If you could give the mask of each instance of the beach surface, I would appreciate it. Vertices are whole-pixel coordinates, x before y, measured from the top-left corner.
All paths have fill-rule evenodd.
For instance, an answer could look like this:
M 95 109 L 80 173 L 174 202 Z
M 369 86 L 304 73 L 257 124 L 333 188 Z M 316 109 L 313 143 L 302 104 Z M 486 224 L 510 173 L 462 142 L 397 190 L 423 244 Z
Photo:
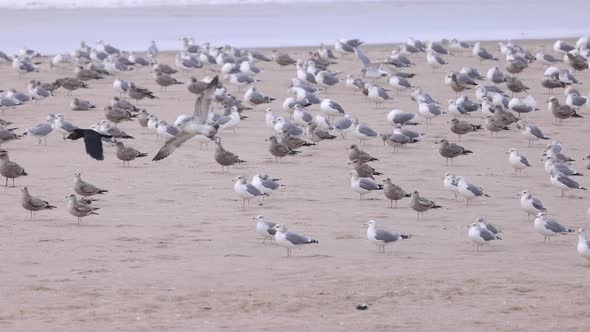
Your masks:
M 266 139 L 273 133 L 264 126 L 264 106 L 244 113 L 247 117 L 237 128 L 237 133 L 220 132 L 225 148 L 247 161 L 223 174 L 213 158 L 214 146 L 200 150 L 198 142 L 190 142 L 161 162 L 150 161 L 163 142 L 133 121 L 119 126 L 136 139 L 124 142 L 150 155 L 125 168 L 108 146 L 104 162 L 93 161 L 85 154 L 82 142 L 63 142 L 57 133 L 50 136 L 45 147 L 29 137 L 2 146 L 30 175 L 16 180 L 17 187 L 27 185 L 31 193 L 57 206 L 57 210 L 38 212 L 32 222 L 20 203 L 20 189 L 0 187 L 0 295 L 0 330 L 11 331 L 364 331 L 532 331 L 586 331 L 590 265 L 576 254 L 576 233 L 553 238 L 547 246 L 521 208 L 515 195 L 526 188 L 542 199 L 552 216 L 569 227 L 588 226 L 588 193 L 575 192 L 562 199 L 560 190 L 550 185 L 541 157 L 546 141 L 527 148 L 527 141 L 515 127 L 492 138 L 486 130 L 466 135 L 459 144 L 475 152 L 456 159 L 454 166 L 446 166 L 435 142 L 445 137 L 456 143 L 456 136 L 449 131 L 449 114 L 434 119 L 429 126 L 424 121 L 414 129 L 426 134 L 424 140 L 395 153 L 376 139 L 361 146 L 380 160 L 371 164 L 380 172 L 408 191 L 417 190 L 444 208 L 426 212 L 419 221 L 405 198 L 395 210 L 379 191 L 362 200 L 350 188 L 347 146 L 359 142 L 351 137 L 325 142 L 276 164 L 269 153 Z M 74 124 L 85 127 L 102 119 L 102 110 L 115 94 L 111 78 L 89 82 L 90 89 L 76 91 L 69 97 L 61 89 L 55 97 L 2 112 L 0 116 L 22 130 L 43 122 L 48 113 L 61 113 Z M 589 110 L 579 112 L 585 117 L 556 125 L 545 103 L 550 95 L 539 85 L 544 69 L 536 62 L 519 77 L 530 88 L 541 109 L 527 118 L 565 146 L 565 154 L 578 160 L 572 165 L 584 174 L 583 158 L 590 153 L 585 140 L 590 133 Z M 384 117 L 394 108 L 417 113 L 417 106 L 405 93 L 378 107 L 342 84 L 320 95 L 338 101 L 346 111 L 384 134 L 391 130 Z M 160 100 L 142 101 L 139 105 L 169 122 L 192 111 L 195 98 L 181 85 L 161 91 L 146 68 L 122 74 L 123 78 L 155 91 Z M 444 105 L 456 95 L 442 82 L 447 71 L 471 65 L 485 74 L 493 63 L 481 63 L 468 53 L 445 57 L 451 64 L 433 75 L 422 54 L 412 58 L 419 65 L 409 70 L 417 75 L 411 80 Z M 254 216 L 263 215 L 288 226 L 290 231 L 316 238 L 320 243 L 295 250 L 290 258 L 285 249 L 272 244 L 263 245 L 255 232 Z M 65 196 L 72 192 L 73 176 L 81 171 L 83 179 L 109 191 L 96 202 L 100 215 L 84 218 L 80 225 L 66 210 Z M 265 172 L 281 180 L 285 187 L 245 209 L 233 190 L 233 178 Z M 261 63 L 258 91 L 278 99 L 270 106 L 280 115 L 289 116 L 280 106 L 295 70 Z M 449 170 L 484 188 L 491 197 L 476 201 L 468 208 L 444 190 L 441 177 Z M 467 227 L 480 215 L 504 229 L 503 238 L 477 252 L 467 238 Z M 25 90 L 28 79 L 47 81 L 72 74 L 71 70 L 50 69 L 44 62 L 41 71 L 21 81 L 9 65 L 0 65 L 0 87 Z M 413 235 L 411 239 L 389 246 L 383 255 L 367 239 L 365 222 L 375 218 L 381 228 Z M 506 153 L 511 146 L 520 150 L 534 166 L 515 178 Z M 339 58 L 333 68 L 344 73 L 360 73 L 359 61 L 350 55 Z M 87 98 L 98 105 L 97 111 L 73 112 L 68 106 L 73 97 Z M 390 46 L 365 46 L 366 53 L 375 60 L 386 57 L 394 47 Z M 518 43 L 531 49 L 550 49 L 553 41 L 524 41 Z M 312 48 L 285 48 L 293 58 L 305 58 Z M 212 74 L 204 70 L 175 75 L 180 80 Z M 590 71 L 575 74 L 585 84 L 579 87 L 586 94 Z M 161 54 L 161 62 L 173 65 L 173 53 Z M 481 125 L 480 111 L 467 120 Z M 361 312 L 354 307 L 367 302 L 369 309 Z M 494 42 L 482 44 L 497 53 Z M 229 86 L 230 92 L 240 97 L 244 94 Z M 585 176 L 580 178 L 582 185 L 590 186 Z M 562 91 L 554 92 L 563 103 Z M 317 115 L 318 105 L 308 108 Z

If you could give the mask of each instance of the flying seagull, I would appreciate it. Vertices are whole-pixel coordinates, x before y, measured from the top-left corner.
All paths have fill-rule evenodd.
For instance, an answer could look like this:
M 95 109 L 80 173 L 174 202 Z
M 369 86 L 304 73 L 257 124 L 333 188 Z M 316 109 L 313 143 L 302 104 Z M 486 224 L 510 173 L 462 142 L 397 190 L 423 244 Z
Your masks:
M 193 119 L 185 125 L 181 131 L 173 137 L 166 141 L 166 142 L 154 157 L 152 161 L 158 161 L 167 157 L 186 142 L 198 134 L 209 136 L 209 132 L 214 128 L 206 124 L 206 123 L 214 93 L 218 84 L 219 77 L 217 75 L 209 84 L 207 88 L 203 92 L 196 100 L 194 108 Z

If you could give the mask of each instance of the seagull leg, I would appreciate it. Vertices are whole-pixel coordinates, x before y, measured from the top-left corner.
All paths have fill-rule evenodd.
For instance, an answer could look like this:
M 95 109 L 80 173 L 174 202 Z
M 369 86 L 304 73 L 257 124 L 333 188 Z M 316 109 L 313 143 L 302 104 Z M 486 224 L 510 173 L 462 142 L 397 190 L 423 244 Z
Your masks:
M 5 188 L 6 187 L 8 187 L 8 178 L 6 178 Z
M 33 217 L 33 213 L 34 212 L 30 211 L 30 221 L 32 221 Z
M 16 179 L 12 178 L 12 186 L 14 189 L 15 185 L 15 180 Z

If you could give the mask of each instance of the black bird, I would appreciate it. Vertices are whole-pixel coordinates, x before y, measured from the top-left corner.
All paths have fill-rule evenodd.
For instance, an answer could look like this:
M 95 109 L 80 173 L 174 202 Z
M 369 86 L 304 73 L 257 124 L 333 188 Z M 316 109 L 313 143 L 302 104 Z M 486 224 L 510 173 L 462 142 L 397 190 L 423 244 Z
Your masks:
M 91 129 L 75 129 L 65 138 L 73 140 L 77 140 L 83 137 L 87 154 L 91 156 L 94 159 L 100 161 L 104 160 L 102 141 L 103 138 L 107 138 L 111 139 L 113 137 L 109 135 L 102 134 Z

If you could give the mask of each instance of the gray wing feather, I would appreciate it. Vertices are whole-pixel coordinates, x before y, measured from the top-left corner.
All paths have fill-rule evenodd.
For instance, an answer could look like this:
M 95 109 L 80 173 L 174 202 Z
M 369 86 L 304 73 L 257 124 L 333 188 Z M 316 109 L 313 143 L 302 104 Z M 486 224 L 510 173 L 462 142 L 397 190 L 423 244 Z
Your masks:
M 246 186 L 248 193 L 249 193 L 255 196 L 259 196 L 263 193 L 254 186 L 250 184 L 247 184 Z
M 379 188 L 378 185 L 371 181 L 367 179 L 363 179 L 361 178 L 359 182 L 359 186 L 363 189 L 368 190 L 375 190 Z
M 536 126 L 530 125 L 529 128 L 530 132 L 536 137 L 540 138 L 544 138 L 545 137 L 541 130 Z
M 560 175 L 559 177 L 558 175 L 558 180 L 565 185 L 570 188 L 579 188 L 580 186 L 578 183 L 571 179 L 566 176 Z
M 309 243 L 311 242 L 311 239 L 307 237 L 303 236 L 293 233 L 286 233 L 285 236 L 286 240 L 290 242 L 295 245 L 299 245 Z
M 532 204 L 534 208 L 541 211 L 545 210 L 545 209 L 542 203 L 539 199 L 535 198 L 532 198 Z
M 481 228 L 480 232 L 480 236 L 486 241 L 496 240 L 496 236 L 492 233 L 486 229 L 482 228 Z
M 568 232 L 568 229 L 560 224 L 554 220 L 550 219 L 546 219 L 545 222 L 545 227 L 553 232 L 558 233 Z
M 467 189 L 471 192 L 476 196 L 481 196 L 483 195 L 483 191 L 481 190 L 482 189 L 471 184 L 470 183 L 467 187 Z
M 386 243 L 390 242 L 394 242 L 400 239 L 400 237 L 399 233 L 393 233 L 378 229 L 376 232 L 375 239 Z
M 378 134 L 376 131 L 365 125 L 360 125 L 359 128 L 359 132 L 367 136 L 373 137 L 374 136 L 378 136 Z

